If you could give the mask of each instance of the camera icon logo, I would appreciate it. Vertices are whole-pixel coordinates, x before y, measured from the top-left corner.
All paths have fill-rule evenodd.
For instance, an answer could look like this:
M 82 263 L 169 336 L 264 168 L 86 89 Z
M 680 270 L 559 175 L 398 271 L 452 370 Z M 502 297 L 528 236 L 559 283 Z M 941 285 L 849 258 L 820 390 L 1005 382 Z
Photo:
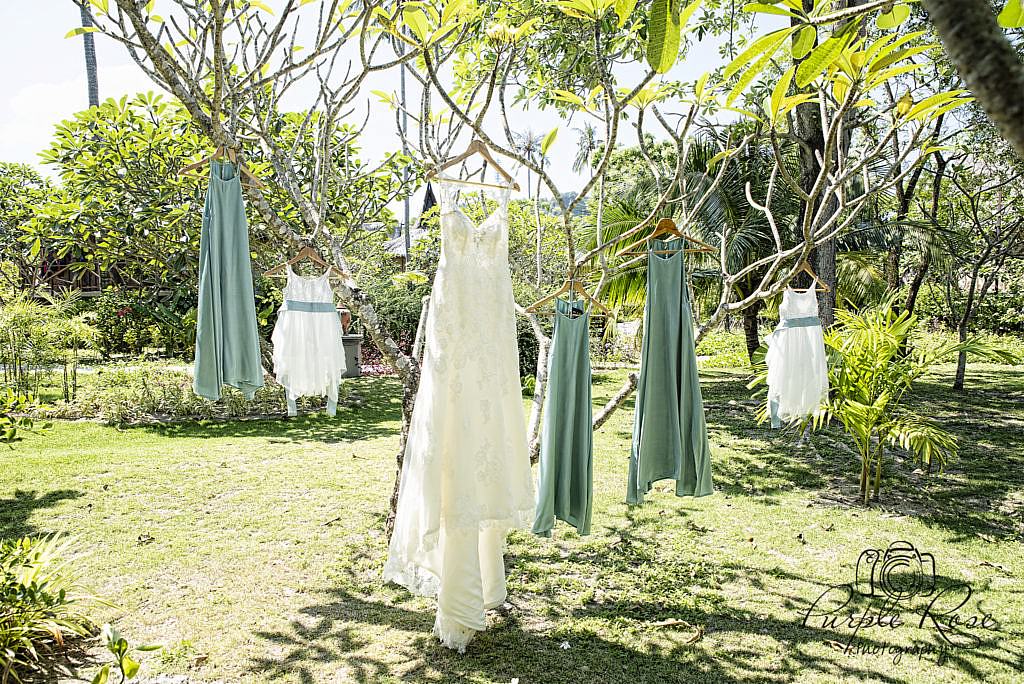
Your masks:
M 896 601 L 907 600 L 917 596 L 929 596 L 935 591 L 935 560 L 932 554 L 919 552 L 912 543 L 905 541 L 895 541 L 884 552 L 878 549 L 868 549 L 862 552 L 858 559 L 856 569 L 856 585 L 859 593 L 865 596 L 886 596 Z

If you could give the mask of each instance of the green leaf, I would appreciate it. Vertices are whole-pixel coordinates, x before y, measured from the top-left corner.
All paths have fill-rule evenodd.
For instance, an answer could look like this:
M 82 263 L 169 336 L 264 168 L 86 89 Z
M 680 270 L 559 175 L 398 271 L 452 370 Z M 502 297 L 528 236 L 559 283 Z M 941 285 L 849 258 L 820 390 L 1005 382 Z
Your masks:
M 556 139 L 558 131 L 558 127 L 557 126 L 547 133 L 544 138 L 541 145 L 541 154 L 546 155 L 549 149 Z
M 748 3 L 742 7 L 744 12 L 770 14 L 786 16 L 796 16 L 793 12 L 774 5 L 763 3 Z
M 582 97 L 569 91 L 560 89 L 552 89 L 551 96 L 553 100 L 568 102 L 576 105 L 582 108 L 586 108 L 586 104 Z
M 36 237 L 31 246 L 30 251 L 30 258 L 34 260 L 37 257 L 41 250 L 41 241 L 40 237 Z
M 101 14 L 109 14 L 109 0 L 90 0 L 90 4 L 94 6 Z
M 102 667 L 97 673 L 92 680 L 91 684 L 107 684 L 109 680 L 110 670 L 110 665 L 108 664 Z
M 425 42 L 429 33 L 429 25 L 425 13 L 419 9 L 406 7 L 403 11 L 403 19 L 405 23 L 412 31 L 415 36 L 419 39 L 421 43 Z
M 649 16 L 649 33 L 647 47 L 647 61 L 656 73 L 665 73 L 672 67 L 676 60 L 679 52 L 681 28 L 678 14 L 672 11 L 672 0 L 653 0 Z
M 77 27 L 68 32 L 64 37 L 66 39 L 71 38 L 87 33 L 95 32 L 99 30 L 97 27 Z
M 782 103 L 787 94 L 790 85 L 792 81 L 796 65 L 791 65 L 784 73 L 774 87 L 771 96 L 770 103 L 771 105 L 769 114 L 772 121 L 776 121 L 779 115 Z
M 682 31 L 690 18 L 701 4 L 703 0 L 694 0 L 680 11 L 676 10 L 679 0 L 654 0 L 650 9 L 647 50 L 647 62 L 658 73 L 666 73 L 675 63 L 679 55 Z
M 614 9 L 618 18 L 617 26 L 621 29 L 626 24 L 635 8 L 638 0 L 616 0 Z
M 466 8 L 467 0 L 451 0 L 447 2 L 442 10 L 439 22 L 441 26 L 446 26 L 454 21 Z
M 807 86 L 826 70 L 839 56 L 846 44 L 846 39 L 833 36 L 817 46 L 799 66 L 796 72 L 796 79 L 798 87 L 803 88 Z
M 728 94 L 726 98 L 726 104 L 731 105 L 735 100 L 757 76 L 762 73 L 769 63 L 775 49 L 766 52 L 742 74 Z
M 710 171 L 719 163 L 723 160 L 731 156 L 735 151 L 735 149 L 726 149 L 717 153 L 706 162 L 706 168 Z
M 796 60 L 803 59 L 810 51 L 814 45 L 817 35 L 816 29 L 812 24 L 802 27 L 792 45 L 791 50 L 792 57 Z
M 748 64 L 764 52 L 773 52 L 796 30 L 793 28 L 784 28 L 760 37 L 752 43 L 727 66 L 723 74 L 723 78 L 728 79 L 739 72 Z
M 1006 4 L 998 16 L 999 25 L 1004 28 L 1020 28 L 1024 27 L 1024 0 L 1007 0 Z
M 138 673 L 140 668 L 140 664 L 129 656 L 125 655 L 122 660 L 121 663 L 122 670 L 127 679 L 133 679 Z
M 910 8 L 906 5 L 896 5 L 888 12 L 882 13 L 877 17 L 876 24 L 878 28 L 883 30 L 896 28 L 904 22 L 910 16 Z
M 260 0 L 248 0 L 250 5 L 259 9 L 269 14 L 274 15 L 273 9 L 266 4 Z

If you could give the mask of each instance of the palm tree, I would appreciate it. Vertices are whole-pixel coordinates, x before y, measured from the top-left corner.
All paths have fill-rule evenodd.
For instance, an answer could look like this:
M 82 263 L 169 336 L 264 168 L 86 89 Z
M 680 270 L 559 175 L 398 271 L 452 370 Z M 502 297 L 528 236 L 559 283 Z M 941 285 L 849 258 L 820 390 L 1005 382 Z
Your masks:
M 577 173 L 581 172 L 585 167 L 589 165 L 593 154 L 603 147 L 604 142 L 597 137 L 597 128 L 588 122 L 585 122 L 583 127 L 573 129 L 578 135 L 578 144 L 577 153 L 572 166 L 573 171 Z
M 543 139 L 543 135 L 534 133 L 531 128 L 519 133 L 513 133 L 513 141 L 516 151 L 533 163 L 543 166 L 544 159 L 540 152 Z M 527 182 L 528 198 L 532 198 L 532 177 L 530 167 L 527 167 Z
M 719 246 L 725 226 L 727 263 L 730 271 L 737 271 L 775 249 L 771 231 L 763 214 L 750 206 L 746 198 L 746 186 L 749 182 L 754 198 L 764 199 L 768 179 L 762 171 L 773 160 L 773 152 L 766 146 L 751 144 L 738 153 L 725 176 L 700 213 L 696 225 L 684 227 L 685 231 L 715 246 Z M 604 238 L 607 242 L 631 229 L 643 219 L 658 199 L 659 189 L 653 177 L 647 175 L 614 195 L 605 208 Z M 695 136 L 684 174 L 687 196 L 695 197 L 703 193 L 712 181 L 713 171 L 708 171 L 708 163 L 724 145 L 713 131 Z M 609 279 L 603 295 L 613 307 L 640 308 L 645 298 L 646 264 L 640 261 L 620 270 Z M 693 260 L 692 278 L 696 300 L 719 297 L 721 283 L 716 254 Z M 775 220 L 783 232 L 793 227 L 797 209 L 795 198 L 777 185 L 773 205 Z M 759 303 L 742 311 L 748 353 L 752 356 L 760 344 L 757 322 L 763 303 Z M 735 284 L 737 299 L 752 293 L 762 274 L 754 272 Z M 666 214 L 671 219 L 681 205 L 682 191 L 677 187 L 670 188 Z
M 99 106 L 98 76 L 94 37 L 92 31 L 87 31 L 82 34 L 84 43 L 85 62 L 88 86 L 88 99 L 90 108 Z M 81 17 L 82 27 L 87 28 L 93 27 L 93 20 L 86 0 L 78 3 Z

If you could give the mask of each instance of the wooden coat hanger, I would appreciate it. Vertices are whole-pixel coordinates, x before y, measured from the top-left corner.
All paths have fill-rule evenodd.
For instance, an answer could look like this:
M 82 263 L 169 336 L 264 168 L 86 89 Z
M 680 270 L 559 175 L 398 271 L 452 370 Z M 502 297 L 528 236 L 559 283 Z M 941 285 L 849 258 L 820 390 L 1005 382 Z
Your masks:
M 478 139 L 474 138 L 464 152 L 444 162 L 427 174 L 427 180 L 436 178 L 440 172 L 464 161 L 474 154 L 480 154 L 499 174 L 508 184 L 507 187 L 483 182 L 453 179 L 442 179 L 452 182 L 483 187 L 504 189 L 508 187 L 519 192 L 520 187 L 511 175 L 501 167 L 491 154 L 487 146 Z
M 812 289 L 821 292 L 829 292 L 831 288 L 825 282 L 821 280 L 811 267 L 808 261 L 805 258 L 798 267 L 795 274 L 801 272 L 807 273 L 818 286 L 817 288 L 809 288 L 798 290 L 797 288 L 789 287 L 795 291 L 801 291 L 806 292 Z
M 229 161 L 233 163 L 237 163 L 237 156 L 234 150 L 225 150 L 224 146 L 218 146 L 212 154 L 198 161 L 184 167 L 179 170 L 177 175 L 203 179 L 204 177 L 190 172 L 210 163 L 213 159 L 218 159 L 226 155 Z M 265 184 L 255 176 L 251 172 L 244 164 L 240 164 L 239 169 L 242 175 L 248 178 L 252 182 L 242 184 L 252 187 L 264 188 Z
M 322 267 L 333 276 L 341 278 L 345 275 L 340 270 L 324 261 L 313 247 L 306 245 L 292 258 L 270 269 L 263 273 L 263 277 L 271 277 L 284 275 L 289 267 L 307 259 Z
M 662 218 L 650 234 L 638 240 L 617 252 L 614 256 L 637 255 L 647 254 L 647 251 L 634 251 L 637 247 L 663 235 L 672 235 L 678 238 L 699 245 L 695 248 L 681 250 L 686 253 L 702 253 L 717 252 L 718 249 L 679 230 L 672 218 Z M 654 250 L 654 253 L 674 253 L 679 250 Z
M 564 294 L 578 294 L 581 299 L 589 303 L 592 309 L 596 309 L 598 313 L 591 313 L 592 317 L 609 316 L 610 312 L 606 306 L 592 296 L 574 276 L 571 272 L 559 289 L 553 293 L 537 301 L 524 309 L 526 313 L 545 315 L 554 315 L 554 309 L 547 311 L 541 311 L 541 307 Z

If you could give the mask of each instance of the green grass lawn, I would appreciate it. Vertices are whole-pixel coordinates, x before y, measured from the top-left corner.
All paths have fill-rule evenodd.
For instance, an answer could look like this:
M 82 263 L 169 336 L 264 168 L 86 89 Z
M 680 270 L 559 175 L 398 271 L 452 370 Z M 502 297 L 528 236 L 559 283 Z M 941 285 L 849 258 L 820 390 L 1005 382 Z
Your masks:
M 696 500 L 679 499 L 658 486 L 644 506 L 629 510 L 624 502 L 632 413 L 631 402 L 596 434 L 594 534 L 584 539 L 560 523 L 552 540 L 514 533 L 509 548 L 509 601 L 461 657 L 432 639 L 433 603 L 379 581 L 386 550 L 383 523 L 395 472 L 399 408 L 398 383 L 387 378 L 350 381 L 363 405 L 341 410 L 335 420 L 321 415 L 282 420 L 195 423 L 118 429 L 91 422 L 58 423 L 48 435 L 31 437 L 0 456 L 0 536 L 70 532 L 90 551 L 80 565 L 92 589 L 118 606 L 98 609 L 99 620 L 113 620 L 133 643 L 161 643 L 164 650 L 143 655 L 143 674 L 186 673 L 196 682 L 559 682 L 1021 682 L 1024 656 L 1024 368 L 971 365 L 966 394 L 949 392 L 949 367 L 919 386 L 918 408 L 955 430 L 964 443 L 961 457 L 942 474 L 915 473 L 915 463 L 889 459 L 881 502 L 866 508 L 855 504 L 856 458 L 839 432 L 823 432 L 797 447 L 797 435 L 758 427 L 741 372 L 706 371 L 703 386 L 715 465 L 716 495 Z M 850 630 L 803 623 L 805 610 L 830 586 L 852 582 L 860 551 L 903 539 L 934 555 L 940 592 L 967 581 L 974 591 L 959 613 L 991 612 L 1000 629 L 983 631 L 978 645 L 929 655 L 847 652 Z M 853 643 L 871 648 L 939 644 L 936 630 L 915 627 L 926 598 L 902 608 L 903 626 L 862 628 Z M 595 375 L 595 403 L 603 404 L 620 386 L 623 370 Z

